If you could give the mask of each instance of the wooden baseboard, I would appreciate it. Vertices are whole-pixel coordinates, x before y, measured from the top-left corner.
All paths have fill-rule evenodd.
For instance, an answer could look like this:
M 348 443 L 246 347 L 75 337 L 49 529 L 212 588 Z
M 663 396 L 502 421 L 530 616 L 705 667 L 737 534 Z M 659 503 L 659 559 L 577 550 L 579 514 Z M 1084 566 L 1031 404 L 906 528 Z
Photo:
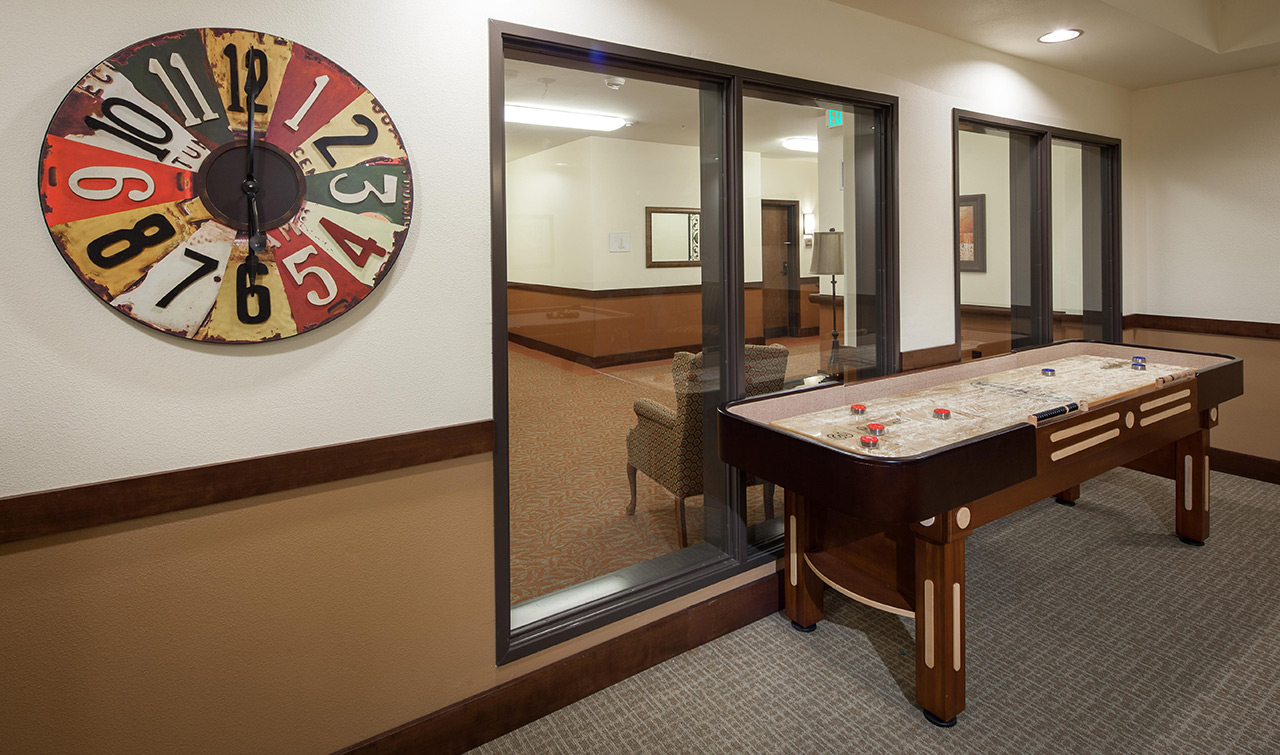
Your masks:
M 553 344 L 531 338 L 515 332 L 508 331 L 508 340 L 512 343 L 545 353 L 567 361 L 590 366 L 590 361 L 594 358 L 588 355 Z
M 334 445 L 15 496 L 0 499 L 0 543 L 15 541 L 344 479 L 493 451 L 494 431 L 492 419 L 472 423 Z
M 1280 485 L 1280 460 L 1265 458 L 1228 450 L 1210 448 L 1210 463 L 1211 469 L 1238 476 L 1270 483 Z
M 1265 339 L 1280 339 L 1280 323 L 1273 323 L 1143 314 L 1131 314 L 1123 316 L 1123 329 L 1145 329 Z
M 572 297 L 589 300 L 625 298 L 643 296 L 666 296 L 678 294 L 701 294 L 704 287 L 700 284 L 605 289 L 597 290 L 510 281 L 506 284 L 508 289 Z M 743 284 L 743 290 L 758 290 L 764 288 L 761 281 L 748 281 Z
M 780 610 L 782 605 L 781 576 L 779 572 L 655 621 L 565 659 L 339 751 L 364 755 L 461 753 L 492 740 L 633 675 Z
M 595 356 L 585 354 L 509 331 L 508 339 L 513 343 L 569 361 L 596 369 L 661 360 L 670 359 L 678 352 L 698 353 L 703 347 L 698 344 L 661 348 L 648 350 Z M 752 337 L 745 340 L 747 344 L 762 345 L 767 341 L 764 337 Z

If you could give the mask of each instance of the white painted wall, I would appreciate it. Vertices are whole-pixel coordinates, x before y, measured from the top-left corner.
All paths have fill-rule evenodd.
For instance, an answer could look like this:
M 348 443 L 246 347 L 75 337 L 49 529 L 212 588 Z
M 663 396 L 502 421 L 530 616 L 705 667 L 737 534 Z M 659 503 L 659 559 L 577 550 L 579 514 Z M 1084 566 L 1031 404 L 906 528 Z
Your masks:
M 698 268 L 650 268 L 645 265 L 645 207 L 699 207 L 699 150 L 694 147 L 591 136 L 508 162 L 509 280 L 593 290 L 699 284 L 702 275 Z M 802 211 L 812 211 L 817 191 L 816 163 L 775 159 L 762 160 L 759 153 L 745 153 L 743 167 L 744 201 L 744 281 L 761 281 L 761 198 L 802 200 Z M 631 252 L 608 252 L 609 233 L 629 233 Z
M 1011 251 L 1009 139 L 1006 135 L 962 131 L 959 135 L 960 159 L 959 157 L 960 195 L 985 194 L 986 272 L 960 272 L 960 297 L 963 304 L 999 307 L 1009 307 L 1011 298 L 1010 261 Z
M 1126 213 L 1126 227 L 1134 216 L 1143 227 L 1148 251 L 1137 271 L 1126 266 L 1125 286 L 1140 290 L 1135 311 L 1157 314 L 1280 323 L 1280 66 L 1143 90 L 1134 94 L 1134 132 L 1124 149 L 1132 151 L 1138 175 L 1125 175 L 1125 181 L 1138 184 L 1142 195 Z
M 1051 146 L 1052 260 L 1052 307 L 1054 311 L 1075 315 L 1083 313 L 1083 276 L 1082 153 L 1080 145 L 1055 141 Z
M 513 281 L 595 290 L 699 283 L 701 274 L 697 268 L 646 268 L 645 263 L 645 207 L 699 207 L 699 150 L 695 147 L 590 136 L 514 160 L 507 164 L 508 218 L 508 278 Z M 629 234 L 630 252 L 609 252 L 609 233 Z M 548 245 L 546 228 L 554 229 Z
M 0 161 L 10 179 L 0 183 L 0 201 L 9 211 L 0 274 L 9 285 L 0 303 L 0 373 L 4 452 L 0 457 L 0 496 L 473 421 L 491 416 L 488 77 L 489 18 L 899 96 L 902 348 L 919 349 L 952 341 L 951 109 L 956 107 L 1124 138 L 1129 136 L 1129 94 L 1111 87 L 822 0 L 795 0 L 784 7 L 770 0 L 617 0 L 365 2 L 228 0 L 202 5 L 121 0 L 86 17 L 82 1 L 49 0 L 7 12 L 0 61 L 9 72 L 0 122 Z M 68 270 L 48 238 L 39 209 L 33 170 L 46 124 L 63 96 L 94 65 L 121 47 L 148 36 L 192 26 L 237 26 L 267 30 L 314 48 L 345 67 L 373 91 L 395 119 L 414 167 L 416 212 L 404 250 L 386 282 L 356 310 L 315 332 L 276 343 L 231 347 L 187 343 L 154 333 L 105 309 Z M 1231 243 L 1185 244 L 1189 248 L 1234 251 Z M 1170 281 L 1179 300 L 1187 288 Z
M 608 236 L 598 240 L 594 235 L 595 193 L 592 139 L 579 139 L 508 163 L 507 194 L 508 279 L 514 281 L 590 289 L 594 281 L 594 256 L 608 254 Z M 631 258 L 638 252 L 643 262 L 643 230 L 638 239 L 633 233 Z
M 592 289 L 604 289 L 697 284 L 701 281 L 701 268 L 645 268 L 645 206 L 700 208 L 700 160 L 698 147 L 594 137 L 585 140 L 591 142 L 591 182 L 587 190 L 593 197 L 590 214 L 593 273 Z M 628 232 L 631 239 L 631 253 L 608 253 L 607 242 L 610 232 Z

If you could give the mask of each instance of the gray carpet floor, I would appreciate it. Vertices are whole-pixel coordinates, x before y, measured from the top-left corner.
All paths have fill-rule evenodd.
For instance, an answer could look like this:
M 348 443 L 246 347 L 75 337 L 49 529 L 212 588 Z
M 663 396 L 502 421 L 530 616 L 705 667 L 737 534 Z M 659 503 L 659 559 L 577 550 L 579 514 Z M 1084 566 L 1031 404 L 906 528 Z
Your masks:
M 794 632 L 782 614 L 768 617 L 628 679 L 473 751 L 484 753 L 897 753 L 928 751 L 966 753 L 1280 753 L 1280 487 L 1213 472 L 1211 536 L 1202 549 L 1184 545 L 1173 536 L 1173 483 L 1121 468 L 1085 484 L 1076 508 L 1043 501 L 976 531 L 967 542 L 967 708 L 951 730 L 928 725 L 914 704 L 914 621 L 876 611 L 828 591 L 825 619 L 811 635 Z

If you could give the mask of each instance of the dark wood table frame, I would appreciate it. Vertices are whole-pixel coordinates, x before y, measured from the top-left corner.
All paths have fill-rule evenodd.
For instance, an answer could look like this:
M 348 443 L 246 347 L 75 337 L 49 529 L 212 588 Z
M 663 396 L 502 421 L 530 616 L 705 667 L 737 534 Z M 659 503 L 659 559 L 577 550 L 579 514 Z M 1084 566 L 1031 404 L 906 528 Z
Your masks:
M 916 700 L 931 723 L 950 727 L 965 707 L 965 541 L 976 528 L 1047 497 L 1073 505 L 1081 483 L 1110 469 L 1142 459 L 1148 469 L 1173 462 L 1168 474 L 1176 480 L 1176 533 L 1185 542 L 1202 546 L 1209 534 L 1209 432 L 1218 422 L 1218 404 L 1243 393 L 1243 361 L 1222 355 L 1224 361 L 1183 378 L 1036 425 L 1024 423 L 914 457 L 874 458 L 852 453 L 742 416 L 734 410 L 752 402 L 785 400 L 787 394 L 730 402 L 720 408 L 720 453 L 725 462 L 784 487 L 786 543 L 784 586 L 786 611 L 796 628 L 810 632 L 823 617 L 823 594 L 828 587 L 869 606 L 916 619 Z M 1142 351 L 1193 354 L 1166 349 L 1131 347 Z M 808 389 L 840 391 L 838 386 Z

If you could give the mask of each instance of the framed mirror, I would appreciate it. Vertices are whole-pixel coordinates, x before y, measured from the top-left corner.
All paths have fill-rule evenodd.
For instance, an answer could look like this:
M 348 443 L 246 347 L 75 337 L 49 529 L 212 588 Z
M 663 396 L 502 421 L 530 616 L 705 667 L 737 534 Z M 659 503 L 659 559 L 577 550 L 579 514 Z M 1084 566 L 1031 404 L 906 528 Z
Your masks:
M 646 267 L 700 267 L 700 209 L 694 208 L 646 207 Z

